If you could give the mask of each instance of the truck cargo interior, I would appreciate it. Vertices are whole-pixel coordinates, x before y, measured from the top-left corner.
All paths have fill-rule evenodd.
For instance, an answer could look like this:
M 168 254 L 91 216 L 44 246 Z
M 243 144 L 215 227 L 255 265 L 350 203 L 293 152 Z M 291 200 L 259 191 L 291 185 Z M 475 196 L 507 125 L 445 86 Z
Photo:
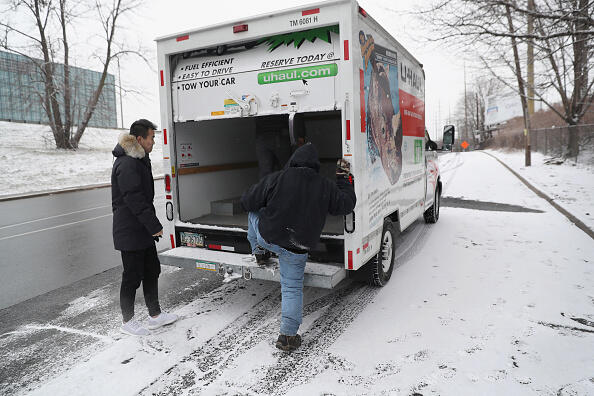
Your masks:
M 259 171 L 256 150 L 256 117 L 244 117 L 179 123 L 175 125 L 177 164 L 179 215 L 181 221 L 209 227 L 215 226 L 224 229 L 247 229 L 247 215 L 241 207 L 240 200 L 242 193 L 259 179 Z M 336 162 L 342 155 L 341 130 L 341 111 L 301 113 L 295 116 L 302 118 L 307 141 L 315 145 L 318 151 L 321 165 L 320 173 L 333 180 L 335 176 Z M 344 230 L 344 221 L 342 216 L 328 216 L 323 234 L 329 237 L 342 235 Z M 279 118 L 288 123 L 288 115 L 275 115 Z M 287 149 L 287 157 L 291 153 Z

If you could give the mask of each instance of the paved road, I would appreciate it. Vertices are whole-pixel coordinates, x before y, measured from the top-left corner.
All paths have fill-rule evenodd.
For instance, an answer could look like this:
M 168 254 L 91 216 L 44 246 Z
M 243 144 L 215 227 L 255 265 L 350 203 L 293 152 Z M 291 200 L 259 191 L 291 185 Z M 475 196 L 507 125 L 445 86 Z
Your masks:
M 119 253 L 114 250 L 111 233 L 112 221 L 110 188 L 98 188 L 91 190 L 79 191 L 0 202 L 0 277 L 3 283 L 0 292 L 0 309 L 5 308 L 115 267 L 120 265 Z M 163 181 L 158 180 L 154 183 L 157 194 L 155 203 L 160 219 L 164 217 Z

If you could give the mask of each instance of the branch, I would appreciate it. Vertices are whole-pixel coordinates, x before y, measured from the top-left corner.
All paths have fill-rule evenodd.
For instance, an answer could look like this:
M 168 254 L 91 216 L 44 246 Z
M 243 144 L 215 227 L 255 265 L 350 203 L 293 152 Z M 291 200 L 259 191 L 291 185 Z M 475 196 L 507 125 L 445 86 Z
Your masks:
M 12 26 L 2 22 L 0 22 L 0 26 L 6 27 L 9 30 L 19 34 L 25 37 L 38 43 L 39 44 L 41 44 L 41 41 L 37 38 L 30 35 L 20 30 L 15 28 Z

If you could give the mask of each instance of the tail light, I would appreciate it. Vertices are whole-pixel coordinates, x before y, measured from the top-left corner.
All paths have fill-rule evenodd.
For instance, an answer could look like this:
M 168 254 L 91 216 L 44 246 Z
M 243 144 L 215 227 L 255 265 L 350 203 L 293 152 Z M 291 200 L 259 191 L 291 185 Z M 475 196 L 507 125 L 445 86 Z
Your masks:
M 164 178 L 165 186 L 165 191 L 169 193 L 171 192 L 171 179 L 170 175 L 166 174 Z

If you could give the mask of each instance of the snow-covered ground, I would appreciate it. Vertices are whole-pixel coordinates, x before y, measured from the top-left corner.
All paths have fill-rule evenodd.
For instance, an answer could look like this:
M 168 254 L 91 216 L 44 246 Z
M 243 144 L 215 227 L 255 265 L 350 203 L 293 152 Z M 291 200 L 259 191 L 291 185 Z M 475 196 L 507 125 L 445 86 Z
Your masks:
M 384 288 L 373 288 L 346 281 L 336 290 L 305 289 L 302 349 L 288 355 L 273 347 L 279 321 L 280 295 L 278 284 L 242 280 L 227 284 L 208 295 L 176 309 L 183 318 L 173 326 L 144 338 L 123 337 L 117 333 L 117 324 L 106 334 L 83 328 L 68 330 L 86 332 L 102 346 L 84 359 L 69 360 L 68 355 L 55 358 L 64 360 L 62 373 L 32 392 L 37 395 L 173 394 L 254 395 L 279 394 L 302 395 L 412 395 L 594 395 L 594 241 L 523 184 L 495 160 L 482 152 L 445 154 L 441 158 L 445 197 L 478 206 L 484 210 L 443 207 L 438 224 L 426 225 L 420 221 L 407 231 L 391 281 Z M 73 301 L 66 310 L 70 316 L 97 300 L 97 292 Z M 533 167 L 532 180 L 546 180 L 548 168 Z M 515 205 L 519 212 L 502 211 L 492 203 Z M 592 211 L 592 201 L 580 205 Z M 22 334 L 37 330 L 23 327 Z
M 0 122 L 0 185 L 4 186 L 0 193 L 0 197 L 4 196 L 98 184 L 110 183 L 111 170 L 113 162 L 112 151 L 122 130 L 88 128 L 84 133 L 78 151 L 56 150 L 51 129 L 46 125 L 41 125 Z M 163 175 L 162 146 L 162 133 L 155 137 L 156 143 L 151 156 L 154 176 Z
M 4 346 L 14 337 L 40 337 L 59 330 L 94 340 L 88 351 L 65 352 L 55 357 L 51 376 L 39 375 L 43 382 L 32 394 L 46 395 L 97 394 L 230 394 L 253 395 L 276 394 L 342 394 L 537 395 L 594 395 L 594 241 L 548 204 L 539 198 L 494 159 L 481 152 L 444 154 L 441 158 L 445 203 L 438 223 L 430 226 L 419 222 L 407 231 L 397 261 L 399 265 L 387 287 L 375 289 L 346 281 L 338 290 L 306 289 L 303 328 L 304 346 L 297 352 L 285 355 L 274 348 L 280 309 L 280 293 L 278 284 L 241 280 L 224 285 L 204 297 L 174 309 L 183 319 L 171 327 L 142 339 L 122 337 L 116 326 L 69 328 L 32 323 L 0 337 Z M 0 123 L 0 177 L 5 187 L 0 196 L 109 182 L 112 162 L 111 151 L 121 131 L 89 128 L 76 152 L 55 151 L 48 126 Z M 594 229 L 594 168 L 577 164 L 545 165 L 543 156 L 534 152 L 531 167 L 523 167 L 523 152 L 490 151 L 589 226 Z M 69 318 L 110 303 L 103 288 L 75 299 L 64 309 L 63 316 Z M 161 144 L 156 144 L 152 156 L 155 176 L 163 173 Z M 493 203 L 515 205 L 519 212 L 489 210 Z M 460 201 L 488 210 L 464 209 L 455 205 Z M 2 350 L 2 356 L 26 356 L 21 352 Z
M 554 200 L 561 206 L 587 225 L 590 229 L 594 229 L 594 166 L 568 160 L 560 165 L 546 164 L 546 160 L 551 159 L 538 152 L 532 152 L 531 157 L 531 167 L 525 167 L 524 151 L 503 151 L 487 150 L 520 174 L 536 187 Z

